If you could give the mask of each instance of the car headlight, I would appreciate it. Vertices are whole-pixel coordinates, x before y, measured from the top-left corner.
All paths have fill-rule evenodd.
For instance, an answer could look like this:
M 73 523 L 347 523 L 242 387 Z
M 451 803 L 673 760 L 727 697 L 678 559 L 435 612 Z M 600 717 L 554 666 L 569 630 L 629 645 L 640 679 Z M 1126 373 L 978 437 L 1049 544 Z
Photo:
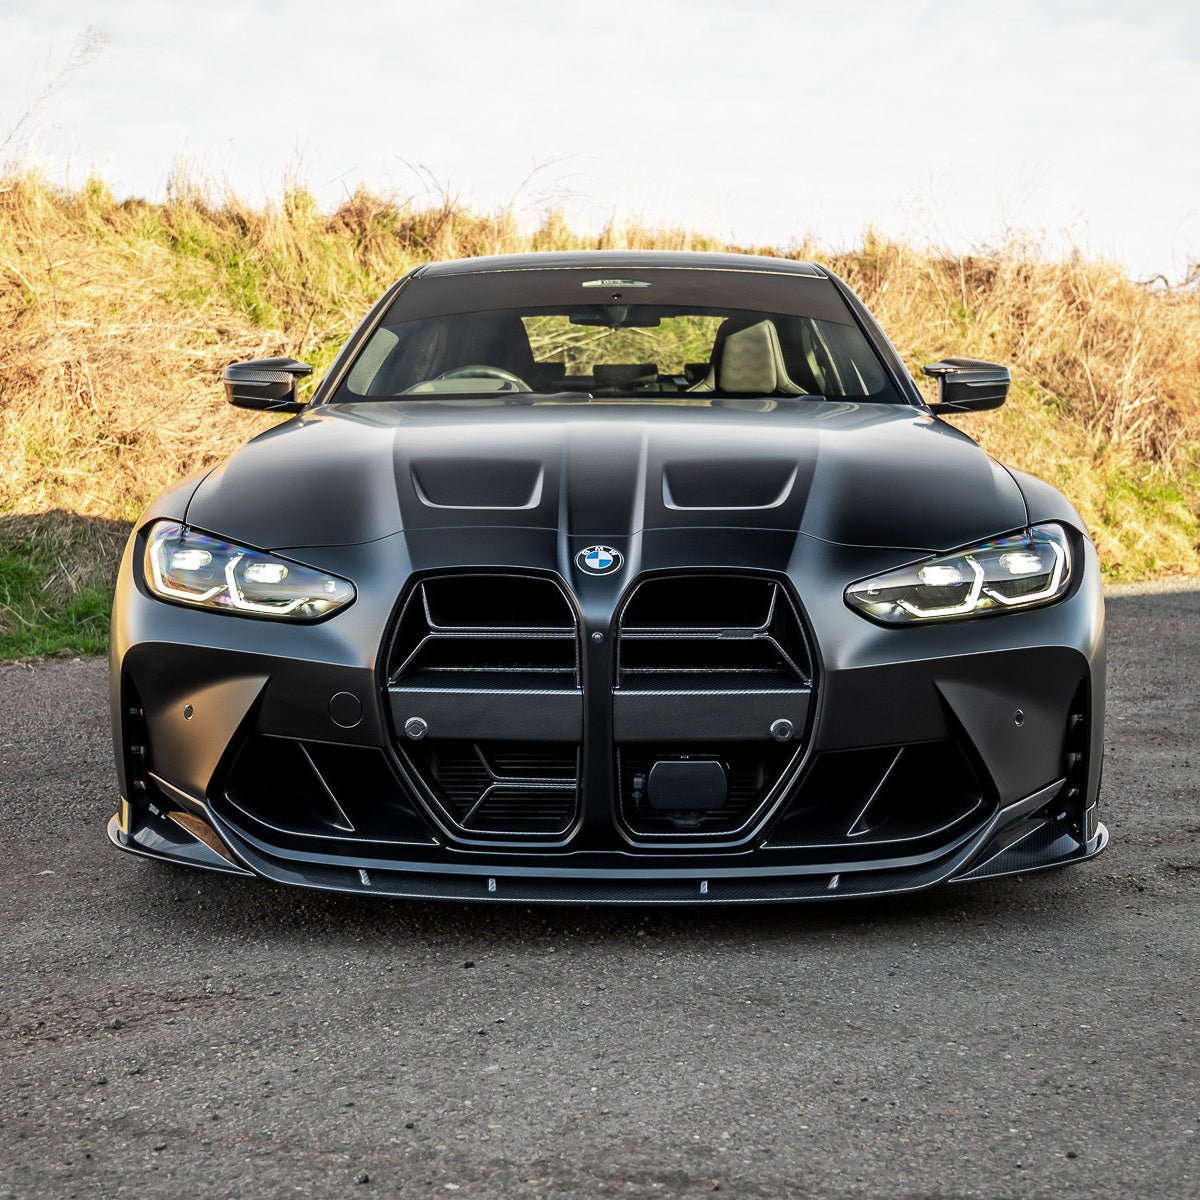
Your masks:
M 1070 539 L 1065 529 L 1055 523 L 1036 526 L 1020 534 L 983 543 L 968 549 L 930 559 L 853 584 L 845 592 L 847 604 L 877 621 L 900 625 L 959 619 L 1052 603 L 1064 595 L 1070 583 L 1072 564 Z
M 321 619 L 350 603 L 357 595 L 351 582 L 280 558 L 273 555 L 222 541 L 172 521 L 161 521 L 152 526 L 147 539 L 144 560 L 144 579 L 149 592 L 162 599 L 230 614 L 299 622 Z

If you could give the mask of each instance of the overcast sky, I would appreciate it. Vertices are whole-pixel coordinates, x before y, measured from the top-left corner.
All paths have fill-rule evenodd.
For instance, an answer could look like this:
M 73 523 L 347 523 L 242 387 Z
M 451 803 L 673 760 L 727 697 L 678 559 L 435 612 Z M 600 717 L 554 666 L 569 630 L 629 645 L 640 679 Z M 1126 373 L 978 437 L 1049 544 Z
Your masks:
M 54 177 L 79 180 L 94 163 L 118 193 L 161 197 L 171 163 L 183 152 L 252 199 L 272 190 L 296 162 L 323 200 L 332 202 L 361 181 L 410 193 L 421 186 L 412 163 L 482 206 L 508 201 L 532 169 L 542 166 L 522 198 L 535 205 L 545 192 L 570 192 L 577 219 L 594 223 L 614 211 L 692 225 L 741 240 L 783 245 L 809 231 L 833 247 L 855 243 L 867 224 L 963 249 L 995 241 L 1011 226 L 1121 259 L 1140 277 L 1160 272 L 1176 280 L 1200 251 L 1200 0 L 1147 0 L 1118 4 L 1049 0 L 824 0 L 427 0 L 188 0 L 36 0 L 0 0 L 0 142 L 90 25 L 109 37 L 101 56 L 70 76 L 34 117 L 37 152 Z

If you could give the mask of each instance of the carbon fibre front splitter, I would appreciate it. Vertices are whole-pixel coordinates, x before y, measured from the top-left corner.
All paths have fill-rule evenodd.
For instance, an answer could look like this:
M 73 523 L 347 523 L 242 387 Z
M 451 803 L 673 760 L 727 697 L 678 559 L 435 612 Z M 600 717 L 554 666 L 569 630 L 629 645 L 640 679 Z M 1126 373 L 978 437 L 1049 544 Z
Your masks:
M 185 865 L 244 875 L 256 875 L 281 884 L 349 893 L 401 898 L 541 904 L 690 905 L 814 901 L 909 893 L 942 884 L 1028 873 L 1085 861 L 1103 852 L 1109 841 L 1108 830 L 1100 823 L 1092 837 L 1082 841 L 1070 816 L 1012 819 L 1025 802 L 998 813 L 984 827 L 933 860 L 917 864 L 860 864 L 851 869 L 830 866 L 750 867 L 675 870 L 638 868 L 590 870 L 551 865 L 534 873 L 500 865 L 403 863 L 364 859 L 347 863 L 325 858 L 300 861 L 271 854 L 212 816 L 206 822 L 192 813 L 149 813 L 128 833 L 115 815 L 108 825 L 109 838 L 120 849 Z

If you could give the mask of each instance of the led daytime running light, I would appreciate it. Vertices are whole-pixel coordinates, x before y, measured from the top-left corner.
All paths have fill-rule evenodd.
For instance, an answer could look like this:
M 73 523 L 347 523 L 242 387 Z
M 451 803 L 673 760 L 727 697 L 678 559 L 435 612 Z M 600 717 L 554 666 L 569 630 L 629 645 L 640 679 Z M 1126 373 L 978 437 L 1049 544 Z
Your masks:
M 244 611 L 282 616 L 286 616 L 295 610 L 308 599 L 302 596 L 285 605 L 257 603 L 246 599 L 239 587 L 235 573 L 237 565 L 243 560 L 244 555 L 237 555 L 226 564 L 225 571 L 229 596 L 234 608 Z
M 1006 606 L 1027 605 L 1049 599 L 1058 593 L 1064 582 L 1063 577 L 1068 565 L 1067 553 L 1063 548 L 1051 541 L 1048 545 L 1056 557 L 1050 581 L 1046 588 L 1039 592 L 1026 594 L 1013 598 L 1006 597 L 992 589 L 988 589 L 988 596 Z
M 143 567 L 144 585 L 152 595 L 176 603 L 222 613 L 295 622 L 314 622 L 338 611 L 356 599 L 356 590 L 349 581 L 257 550 L 232 544 L 172 521 L 158 521 L 148 530 Z
M 224 590 L 218 585 L 202 593 L 192 592 L 173 587 L 163 577 L 162 557 L 167 551 L 167 543 L 165 539 L 155 542 L 151 542 L 148 555 L 153 579 L 153 590 L 162 595 L 195 603 L 204 603 Z
M 976 605 L 983 589 L 985 574 L 983 570 L 975 560 L 967 555 L 966 562 L 971 569 L 974 577 L 971 586 L 971 590 L 966 600 L 962 604 L 935 609 L 920 610 L 904 599 L 896 601 L 904 610 L 919 618 L 929 618 L 955 616 L 970 612 Z
M 863 615 L 887 625 L 903 625 L 971 618 L 1048 604 L 1065 596 L 1072 578 L 1071 537 L 1062 525 L 1049 523 L 1035 526 L 1020 534 L 993 540 L 887 572 L 851 585 L 844 594 L 847 604 Z

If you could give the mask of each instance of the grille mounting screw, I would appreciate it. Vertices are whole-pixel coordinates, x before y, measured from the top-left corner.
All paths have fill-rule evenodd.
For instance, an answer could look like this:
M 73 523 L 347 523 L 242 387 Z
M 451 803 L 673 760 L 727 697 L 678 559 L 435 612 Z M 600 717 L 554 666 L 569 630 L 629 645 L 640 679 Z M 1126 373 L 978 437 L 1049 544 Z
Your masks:
M 419 740 L 425 736 L 428 731 L 428 724 L 424 719 L 415 716 L 407 719 L 404 725 L 404 731 L 407 737 L 414 740 Z
M 792 738 L 794 731 L 794 724 L 789 720 L 781 718 L 773 722 L 770 727 L 771 736 L 776 740 L 780 742 L 786 742 Z

